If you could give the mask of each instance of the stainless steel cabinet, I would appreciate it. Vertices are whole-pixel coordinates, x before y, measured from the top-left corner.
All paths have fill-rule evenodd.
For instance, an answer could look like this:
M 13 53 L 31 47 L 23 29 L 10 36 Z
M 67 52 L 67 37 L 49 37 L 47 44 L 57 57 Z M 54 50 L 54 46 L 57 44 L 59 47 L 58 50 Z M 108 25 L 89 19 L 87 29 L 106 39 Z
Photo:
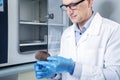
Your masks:
M 8 53 L 7 60 L 8 62 L 4 64 L 0 64 L 0 67 L 5 66 L 21 64 L 26 63 L 33 62 L 37 60 L 34 57 L 34 52 L 38 50 L 47 51 L 52 55 L 56 55 L 59 54 L 60 44 L 60 39 L 63 31 L 66 26 L 68 26 L 68 19 L 65 12 L 61 10 L 59 6 L 62 4 L 61 1 L 62 0 L 11 0 L 13 1 L 8 0 L 8 44 L 7 49 L 8 47 L 7 55 Z

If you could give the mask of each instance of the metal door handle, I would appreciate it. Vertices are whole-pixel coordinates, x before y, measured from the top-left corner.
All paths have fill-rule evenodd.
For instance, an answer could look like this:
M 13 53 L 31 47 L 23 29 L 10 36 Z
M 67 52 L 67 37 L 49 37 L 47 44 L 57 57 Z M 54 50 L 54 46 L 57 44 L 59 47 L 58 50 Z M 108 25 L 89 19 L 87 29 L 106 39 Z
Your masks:
M 47 19 L 54 19 L 54 15 L 55 14 L 51 13 L 50 14 L 49 13 L 47 17 L 49 18 Z

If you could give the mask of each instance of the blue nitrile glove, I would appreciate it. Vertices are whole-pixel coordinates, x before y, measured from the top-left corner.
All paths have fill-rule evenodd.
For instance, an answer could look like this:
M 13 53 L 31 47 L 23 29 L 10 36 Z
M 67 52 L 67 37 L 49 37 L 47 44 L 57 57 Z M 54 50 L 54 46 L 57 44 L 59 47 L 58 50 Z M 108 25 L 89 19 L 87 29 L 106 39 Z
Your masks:
M 64 72 L 69 72 L 72 76 L 73 70 L 74 72 L 74 67 L 75 65 L 72 59 L 68 59 L 63 57 L 57 56 L 50 56 L 47 58 L 48 62 L 48 63 L 44 65 L 49 66 L 49 69 L 53 71 L 55 71 L 53 72 L 58 74 Z
M 37 61 L 37 63 L 35 65 L 35 70 L 36 76 L 38 79 L 47 78 L 51 78 L 55 75 L 53 74 L 57 74 L 65 72 L 70 72 L 68 73 L 72 74 L 74 70 L 74 63 L 72 59 L 69 59 L 58 56 L 51 56 L 47 58 L 47 61 Z
M 35 74 L 36 74 L 36 76 L 38 79 L 42 79 L 42 78 L 52 78 L 54 75 L 53 73 L 50 73 L 54 71 L 50 71 L 50 69 L 47 66 L 44 66 L 44 63 L 46 63 L 46 61 L 37 61 L 37 63 L 35 63 L 35 65 L 34 65 Z M 38 63 L 41 63 L 41 64 Z M 42 65 L 41 65 L 42 64 Z

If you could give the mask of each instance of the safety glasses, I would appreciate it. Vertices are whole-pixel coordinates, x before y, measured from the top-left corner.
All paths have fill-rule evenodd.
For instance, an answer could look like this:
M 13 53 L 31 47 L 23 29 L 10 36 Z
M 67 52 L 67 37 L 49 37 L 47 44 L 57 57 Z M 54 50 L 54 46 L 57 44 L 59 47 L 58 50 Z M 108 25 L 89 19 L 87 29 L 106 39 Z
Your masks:
M 60 5 L 60 8 L 64 10 L 67 10 L 67 6 L 68 7 L 73 10 L 75 10 L 76 9 L 78 4 L 82 3 L 82 2 L 86 0 L 80 0 L 79 2 L 68 4 L 70 5 L 63 5 L 65 4 Z

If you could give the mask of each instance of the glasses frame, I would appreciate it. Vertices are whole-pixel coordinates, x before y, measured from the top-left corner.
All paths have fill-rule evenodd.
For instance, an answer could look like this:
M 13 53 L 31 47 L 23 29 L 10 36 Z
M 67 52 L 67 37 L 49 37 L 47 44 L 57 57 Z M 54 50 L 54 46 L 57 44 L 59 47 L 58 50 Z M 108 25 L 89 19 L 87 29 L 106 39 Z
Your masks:
M 67 6 L 68 7 L 73 10 L 75 10 L 77 5 L 83 2 L 84 1 L 86 0 L 81 0 L 75 3 L 71 3 L 67 5 L 64 4 L 60 5 L 60 8 L 64 10 L 67 10 Z

